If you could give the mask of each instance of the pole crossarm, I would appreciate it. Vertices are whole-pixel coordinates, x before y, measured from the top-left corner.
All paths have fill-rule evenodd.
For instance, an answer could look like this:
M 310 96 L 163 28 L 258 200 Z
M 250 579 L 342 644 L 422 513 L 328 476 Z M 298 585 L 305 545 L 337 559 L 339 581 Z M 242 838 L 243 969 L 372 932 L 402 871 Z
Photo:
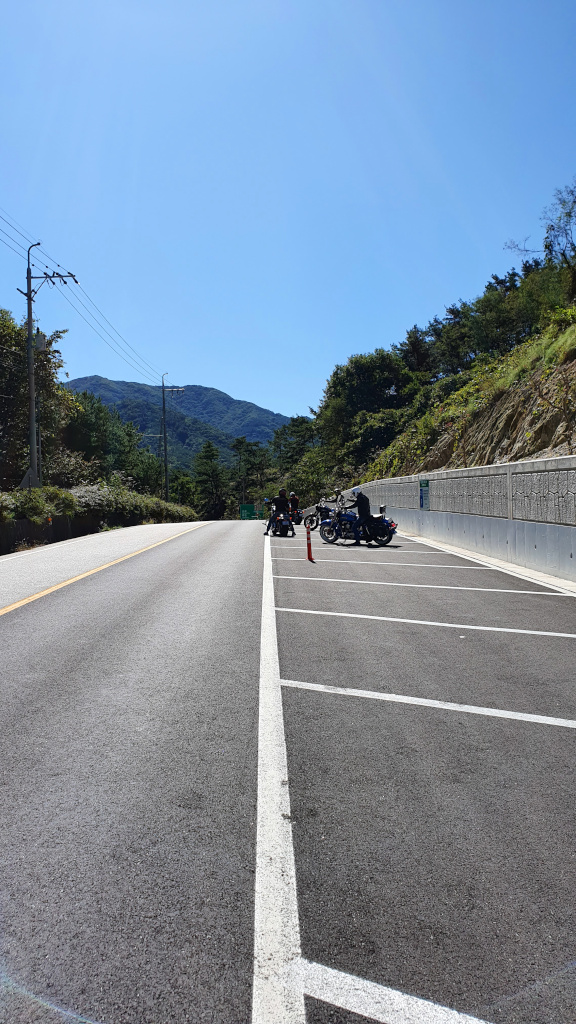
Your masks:
M 18 290 L 27 299 L 27 357 L 29 392 L 29 434 L 30 464 L 21 486 L 30 487 L 40 486 L 39 467 L 39 439 L 37 435 L 34 353 L 33 314 L 33 301 L 40 287 L 47 281 L 53 285 L 58 280 L 65 284 L 70 279 L 79 284 L 74 274 L 55 271 L 50 273 L 46 272 L 39 275 L 32 275 L 31 253 L 32 249 L 41 245 L 40 241 L 29 246 L 27 257 L 27 264 L 26 291 Z M 40 280 L 41 284 L 34 290 L 32 286 L 32 280 Z

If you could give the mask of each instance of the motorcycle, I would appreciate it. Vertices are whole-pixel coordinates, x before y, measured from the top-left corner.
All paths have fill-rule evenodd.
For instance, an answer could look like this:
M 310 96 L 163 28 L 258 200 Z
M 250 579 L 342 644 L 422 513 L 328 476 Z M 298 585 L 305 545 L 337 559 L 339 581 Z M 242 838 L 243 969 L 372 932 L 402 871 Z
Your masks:
M 271 527 L 272 536 L 288 537 L 289 532 L 292 532 L 293 528 L 290 516 L 288 512 L 283 512 L 277 514 Z
M 332 544 L 339 540 L 343 542 L 354 542 L 356 537 L 355 525 L 359 517 L 349 509 L 333 509 L 329 518 L 325 519 L 320 526 L 320 536 L 324 542 Z M 386 506 L 380 506 L 380 511 L 378 515 L 372 515 L 361 527 L 361 538 L 368 543 L 373 542 L 380 546 L 388 545 L 396 532 L 397 526 L 393 521 L 385 517 Z
M 328 519 L 333 511 L 333 507 L 326 504 L 327 499 L 322 498 L 316 506 L 315 512 L 311 513 L 304 517 L 304 527 L 309 526 L 311 530 L 315 530 L 323 520 Z
M 291 516 L 292 522 L 296 525 L 301 525 L 303 518 L 303 511 L 299 509 L 291 511 Z

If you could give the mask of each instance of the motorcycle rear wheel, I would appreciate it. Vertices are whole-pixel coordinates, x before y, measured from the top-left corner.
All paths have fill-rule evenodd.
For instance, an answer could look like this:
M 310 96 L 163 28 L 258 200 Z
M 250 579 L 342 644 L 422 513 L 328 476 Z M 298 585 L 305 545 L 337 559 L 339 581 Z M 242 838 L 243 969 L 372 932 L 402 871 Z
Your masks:
M 378 534 L 371 537 L 371 538 L 377 545 L 382 546 L 389 544 L 392 539 L 393 533 L 389 532 L 385 535 Z
M 316 529 L 319 524 L 319 517 L 315 514 L 309 514 L 304 518 L 303 523 L 304 527 L 309 527 L 311 531 Z
M 335 543 L 338 538 L 337 532 L 334 527 L 330 524 L 322 524 L 320 527 L 320 535 L 323 541 L 329 544 Z

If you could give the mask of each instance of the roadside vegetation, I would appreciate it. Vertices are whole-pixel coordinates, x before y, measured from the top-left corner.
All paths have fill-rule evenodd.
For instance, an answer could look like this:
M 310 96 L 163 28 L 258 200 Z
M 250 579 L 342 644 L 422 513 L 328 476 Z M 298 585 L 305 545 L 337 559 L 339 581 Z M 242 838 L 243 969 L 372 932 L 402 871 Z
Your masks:
M 186 467 L 171 453 L 169 503 L 162 502 L 163 464 L 134 425 L 89 392 L 73 394 L 58 382 L 62 361 L 58 345 L 64 332 L 55 332 L 35 358 L 44 488 L 27 494 L 17 489 L 28 465 L 26 332 L 5 309 L 0 313 L 0 518 L 82 514 L 89 504 L 109 515 L 112 508 L 150 520 L 237 518 L 241 502 L 259 504 L 283 485 L 298 492 L 304 507 L 340 485 L 450 466 L 475 465 L 575 450 L 576 420 L 576 179 L 558 191 L 543 216 L 543 241 L 539 251 L 508 242 L 519 263 L 502 276 L 494 274 L 476 299 L 456 301 L 422 327 L 413 324 L 401 341 L 365 354 L 356 354 L 333 369 L 318 408 L 283 424 L 267 444 L 240 436 L 231 443 L 224 460 L 217 445 L 208 439 Z
M 567 454 L 573 451 L 576 407 L 576 177 L 570 186 L 558 190 L 543 217 L 544 238 L 539 251 L 511 242 L 507 245 L 521 263 L 500 277 L 494 273 L 477 299 L 457 301 L 423 327 L 412 325 L 403 340 L 386 349 L 351 356 L 345 365 L 336 366 L 327 383 L 322 399 L 310 420 L 298 416 L 275 433 L 274 445 L 281 477 L 300 494 L 305 505 L 334 488 L 368 480 L 451 466 L 479 465 L 548 453 Z

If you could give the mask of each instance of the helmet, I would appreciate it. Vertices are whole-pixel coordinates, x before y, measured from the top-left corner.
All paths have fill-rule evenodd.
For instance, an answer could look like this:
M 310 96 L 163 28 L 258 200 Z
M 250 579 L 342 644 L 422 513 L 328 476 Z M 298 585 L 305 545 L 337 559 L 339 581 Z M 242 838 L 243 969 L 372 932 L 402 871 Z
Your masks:
M 286 488 L 280 488 L 279 491 L 279 495 L 286 495 Z
M 361 493 L 361 488 L 357 486 L 353 488 L 352 489 L 351 493 L 356 496 Z
M 294 491 L 291 491 L 289 496 L 291 497 L 295 497 L 296 496 Z

